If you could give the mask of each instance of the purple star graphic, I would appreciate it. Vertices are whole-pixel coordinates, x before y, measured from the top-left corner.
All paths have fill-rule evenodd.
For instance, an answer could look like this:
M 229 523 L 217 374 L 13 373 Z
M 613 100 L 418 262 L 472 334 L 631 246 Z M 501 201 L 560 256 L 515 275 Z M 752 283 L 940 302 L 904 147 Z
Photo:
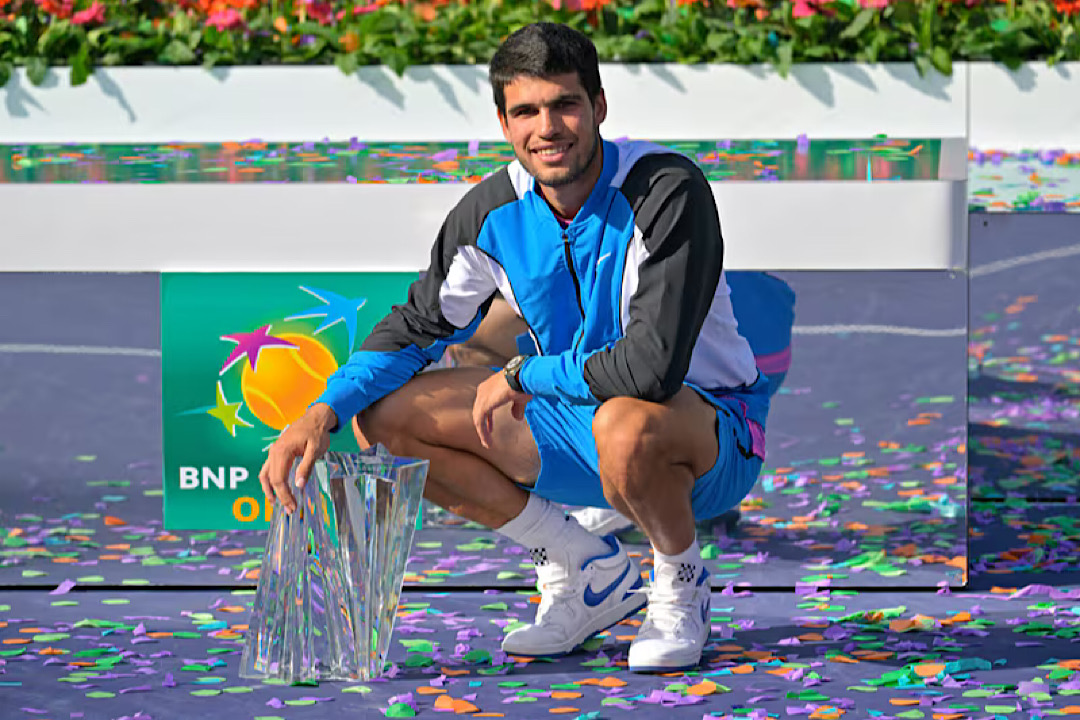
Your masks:
M 250 363 L 252 370 L 256 370 L 258 356 L 262 349 L 278 347 L 283 348 L 297 348 L 295 344 L 279 338 L 269 336 L 271 325 L 266 325 L 250 333 L 243 333 L 221 336 L 222 340 L 238 343 L 226 360 L 219 374 L 223 375 L 230 367 L 246 355 Z

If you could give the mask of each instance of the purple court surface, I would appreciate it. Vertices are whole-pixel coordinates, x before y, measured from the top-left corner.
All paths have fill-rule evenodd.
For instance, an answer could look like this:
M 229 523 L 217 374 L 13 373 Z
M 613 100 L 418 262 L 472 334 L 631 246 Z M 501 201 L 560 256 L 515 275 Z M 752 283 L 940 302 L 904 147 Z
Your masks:
M 528 555 L 490 532 L 441 516 L 415 538 L 392 645 L 390 676 L 377 681 L 293 686 L 239 679 L 237 669 L 265 536 L 257 532 L 171 532 L 162 528 L 158 278 L 153 275 L 0 275 L 0 538 L 0 720 L 242 718 L 256 719 L 367 718 L 455 715 L 526 718 L 706 717 L 951 720 L 1047 718 L 1080 713 L 1080 373 L 1080 216 L 1048 213 L 988 214 L 971 215 L 970 278 L 930 272 L 784 273 L 798 295 L 792 369 L 770 415 L 769 461 L 736 527 L 703 525 L 702 540 L 715 579 L 709 644 L 699 669 L 665 676 L 632 675 L 625 670 L 626 651 L 642 616 L 631 617 L 565 658 L 529 661 L 499 652 L 501 635 L 533 615 L 536 598 Z M 646 561 L 649 549 L 633 531 L 624 537 Z

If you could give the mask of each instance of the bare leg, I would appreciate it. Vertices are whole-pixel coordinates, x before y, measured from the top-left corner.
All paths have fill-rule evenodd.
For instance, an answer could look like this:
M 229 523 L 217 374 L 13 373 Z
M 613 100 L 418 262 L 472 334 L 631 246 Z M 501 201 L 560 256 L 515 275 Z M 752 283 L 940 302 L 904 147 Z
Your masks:
M 521 513 L 529 495 L 514 482 L 533 485 L 539 472 L 539 455 L 527 424 L 513 418 L 507 405 L 495 413 L 493 442 L 491 449 L 483 448 L 476 433 L 471 414 L 477 386 L 491 375 L 491 371 L 479 368 L 454 368 L 423 373 L 361 414 L 357 419 L 359 437 L 366 442 L 382 442 L 393 454 L 427 458 L 431 462 L 424 497 L 459 516 L 497 529 Z
M 449 347 L 450 354 L 457 366 L 501 367 L 505 365 L 510 358 L 518 354 L 516 337 L 528 329 L 526 324 L 513 310 L 507 302 L 500 297 L 493 301 L 491 306 L 474 335 L 467 342 Z
M 694 540 L 695 528 L 691 499 L 694 481 L 712 467 L 719 451 L 715 433 L 715 410 L 690 388 L 684 387 L 671 399 L 662 404 L 627 398 L 615 398 L 606 402 L 597 412 L 593 424 L 599 458 L 599 468 L 606 498 L 613 507 L 633 520 L 646 534 L 656 550 L 666 555 L 676 555 L 687 549 Z

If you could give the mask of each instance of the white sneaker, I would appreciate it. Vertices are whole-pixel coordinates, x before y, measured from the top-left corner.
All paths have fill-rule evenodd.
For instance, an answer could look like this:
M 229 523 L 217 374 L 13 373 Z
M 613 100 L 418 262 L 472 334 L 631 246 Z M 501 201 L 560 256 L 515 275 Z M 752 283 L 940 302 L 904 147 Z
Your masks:
M 710 597 L 709 572 L 703 567 L 696 573 L 691 565 L 665 566 L 658 570 L 647 591 L 648 599 L 647 615 L 630 647 L 627 665 L 632 672 L 667 672 L 695 667 L 700 663 L 702 652 L 710 633 Z M 691 572 L 699 577 L 686 577 Z
M 570 514 L 589 532 L 599 535 L 605 535 L 611 533 L 617 533 L 634 527 L 634 523 L 630 519 L 613 509 L 592 507 L 585 507 Z
M 640 569 L 613 535 L 602 538 L 611 549 L 609 553 L 587 559 L 580 565 L 570 565 L 568 551 L 550 548 L 531 549 L 538 578 L 541 600 L 534 623 L 512 631 L 503 638 L 502 648 L 506 653 L 524 656 L 547 656 L 569 653 L 593 635 L 636 613 L 645 606 L 646 601 Z

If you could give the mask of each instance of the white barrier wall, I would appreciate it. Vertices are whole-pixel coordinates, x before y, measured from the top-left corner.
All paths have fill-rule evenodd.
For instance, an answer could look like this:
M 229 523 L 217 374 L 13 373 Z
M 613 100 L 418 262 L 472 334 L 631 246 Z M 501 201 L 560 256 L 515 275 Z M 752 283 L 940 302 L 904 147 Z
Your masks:
M 3 90 L 6 112 L 0 112 L 0 142 L 204 142 L 251 139 L 282 141 L 359 138 L 366 141 L 502 140 L 484 66 L 426 66 L 409 68 L 401 79 L 385 67 L 366 67 L 347 77 L 335 67 L 283 67 L 219 68 L 215 69 L 142 67 L 99 69 L 86 84 L 72 88 L 65 69 L 52 70 L 45 87 L 34 88 L 20 69 Z M 897 137 L 963 137 L 966 133 L 968 84 L 963 66 L 950 77 L 934 74 L 921 79 L 909 64 L 855 65 L 798 65 L 786 79 L 767 66 L 610 65 L 602 65 L 601 73 L 610 109 L 605 135 L 671 140 L 686 139 L 793 138 L 800 134 L 818 138 L 870 137 L 879 133 Z

